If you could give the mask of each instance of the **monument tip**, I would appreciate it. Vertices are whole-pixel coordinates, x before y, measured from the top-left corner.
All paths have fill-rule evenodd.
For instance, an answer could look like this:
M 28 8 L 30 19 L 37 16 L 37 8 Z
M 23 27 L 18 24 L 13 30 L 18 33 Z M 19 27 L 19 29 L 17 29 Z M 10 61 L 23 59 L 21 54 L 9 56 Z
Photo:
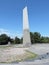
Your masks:
M 27 6 L 25 6 L 24 9 L 27 9 Z

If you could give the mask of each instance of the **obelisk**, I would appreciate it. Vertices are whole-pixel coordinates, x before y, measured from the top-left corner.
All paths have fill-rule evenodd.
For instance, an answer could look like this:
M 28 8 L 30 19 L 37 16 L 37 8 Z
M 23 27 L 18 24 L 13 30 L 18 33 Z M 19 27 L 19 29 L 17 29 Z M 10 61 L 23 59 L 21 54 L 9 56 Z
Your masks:
M 23 46 L 26 47 L 30 47 L 31 45 L 30 34 L 29 30 L 29 26 L 28 13 L 27 8 L 26 6 L 23 10 Z

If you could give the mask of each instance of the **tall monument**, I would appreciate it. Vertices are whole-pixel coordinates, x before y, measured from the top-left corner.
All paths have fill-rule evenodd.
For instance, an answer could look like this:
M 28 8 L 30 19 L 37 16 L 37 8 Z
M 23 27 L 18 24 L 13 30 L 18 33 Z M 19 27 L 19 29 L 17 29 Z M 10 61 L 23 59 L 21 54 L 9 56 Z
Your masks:
M 25 47 L 29 47 L 31 45 L 30 34 L 29 30 L 29 26 L 28 13 L 27 8 L 26 6 L 23 10 L 23 46 Z

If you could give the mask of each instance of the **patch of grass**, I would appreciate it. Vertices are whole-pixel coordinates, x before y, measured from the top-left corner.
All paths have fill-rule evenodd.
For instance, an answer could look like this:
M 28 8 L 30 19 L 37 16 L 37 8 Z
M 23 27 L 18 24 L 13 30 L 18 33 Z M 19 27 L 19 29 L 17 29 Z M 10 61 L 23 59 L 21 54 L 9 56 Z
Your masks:
M 31 59 L 37 57 L 38 55 L 27 50 L 26 51 L 27 59 Z
M 11 47 L 10 46 L 6 45 L 0 45 L 0 49 L 7 48 Z
M 19 58 L 15 61 L 19 62 L 24 61 L 28 59 L 32 59 L 37 57 L 38 55 L 27 50 L 26 49 L 26 53 L 24 55 L 20 55 L 20 58 L 18 55 Z

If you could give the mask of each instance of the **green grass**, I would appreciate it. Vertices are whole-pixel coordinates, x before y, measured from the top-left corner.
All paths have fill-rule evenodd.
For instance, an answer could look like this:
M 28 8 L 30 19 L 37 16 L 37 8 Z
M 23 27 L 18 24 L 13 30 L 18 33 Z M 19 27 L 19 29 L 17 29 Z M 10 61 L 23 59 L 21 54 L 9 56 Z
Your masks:
M 8 48 L 12 46 L 4 45 L 0 45 L 0 49 L 4 48 Z
M 37 57 L 38 55 L 27 50 L 26 51 L 26 52 L 28 55 L 27 59 L 31 59 Z
M 15 61 L 19 62 L 24 61 L 28 59 L 32 59 L 37 57 L 38 55 L 27 50 L 26 49 L 26 53 L 20 57 L 20 58 Z

